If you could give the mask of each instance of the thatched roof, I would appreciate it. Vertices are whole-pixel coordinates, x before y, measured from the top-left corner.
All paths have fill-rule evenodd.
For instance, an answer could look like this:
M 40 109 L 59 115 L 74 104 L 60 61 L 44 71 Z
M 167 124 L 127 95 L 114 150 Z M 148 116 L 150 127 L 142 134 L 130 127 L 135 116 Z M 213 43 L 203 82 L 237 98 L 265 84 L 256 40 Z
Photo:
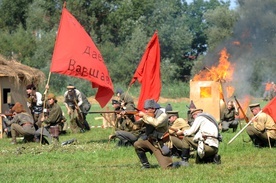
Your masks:
M 0 77 L 6 76 L 7 77 L 12 77 L 15 81 L 16 83 L 14 84 L 19 84 L 20 81 L 25 83 L 28 84 L 28 83 L 41 84 L 45 81 L 45 76 L 43 72 L 39 70 L 20 63 L 14 60 L 6 60 L 1 54 L 0 56 Z

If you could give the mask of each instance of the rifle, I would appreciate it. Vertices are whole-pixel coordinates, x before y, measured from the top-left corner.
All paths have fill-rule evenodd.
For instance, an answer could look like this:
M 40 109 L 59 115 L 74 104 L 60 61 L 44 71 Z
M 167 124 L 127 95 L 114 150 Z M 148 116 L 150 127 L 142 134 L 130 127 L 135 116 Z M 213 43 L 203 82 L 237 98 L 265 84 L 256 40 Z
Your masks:
M 181 135 L 177 135 L 176 132 L 180 130 L 170 127 L 168 128 L 176 133 L 173 134 L 180 139 L 183 139 L 184 135 L 185 134 Z
M 241 106 L 236 97 L 235 95 L 234 98 L 236 102 L 244 117 L 244 119 L 246 122 L 247 124 L 249 121 L 249 120 Z
M 110 113 L 114 113 L 118 114 L 123 113 L 127 115 L 129 114 L 130 115 L 135 115 L 139 113 L 139 111 L 137 110 L 116 110 L 112 111 L 92 111 L 87 113 L 92 114 L 99 114 Z
M 13 113 L 6 113 L 8 114 L 4 113 L 6 114 L 0 113 L 0 115 L 11 116 L 13 116 Z

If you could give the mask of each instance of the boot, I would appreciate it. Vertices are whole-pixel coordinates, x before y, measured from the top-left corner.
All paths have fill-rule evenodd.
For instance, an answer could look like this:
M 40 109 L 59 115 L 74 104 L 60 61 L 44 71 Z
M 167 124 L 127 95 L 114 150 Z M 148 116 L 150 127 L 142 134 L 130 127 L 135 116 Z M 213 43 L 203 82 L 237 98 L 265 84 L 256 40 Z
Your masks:
M 221 156 L 219 154 L 215 154 L 213 159 L 213 163 L 216 164 L 221 164 Z
M 140 161 L 142 164 L 142 169 L 146 169 L 150 168 L 150 164 L 149 163 L 146 155 L 145 152 L 137 150 L 136 151 L 138 158 L 139 156 Z
M 188 160 L 190 156 L 190 149 L 189 148 L 187 149 L 183 148 L 182 150 L 181 159 L 182 159 L 179 163 L 180 166 L 189 166 Z

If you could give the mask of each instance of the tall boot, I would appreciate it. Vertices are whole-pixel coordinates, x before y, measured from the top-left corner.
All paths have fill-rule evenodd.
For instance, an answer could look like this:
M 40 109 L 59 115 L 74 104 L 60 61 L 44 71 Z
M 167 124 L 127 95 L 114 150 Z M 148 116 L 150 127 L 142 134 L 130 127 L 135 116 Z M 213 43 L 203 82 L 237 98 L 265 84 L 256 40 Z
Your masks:
M 190 149 L 188 148 L 189 149 L 183 148 L 182 150 L 181 159 L 182 159 L 179 163 L 180 166 L 189 166 L 188 159 L 189 161 L 190 153 Z
M 139 157 L 140 161 L 142 164 L 142 169 L 145 169 L 150 168 L 150 164 L 149 163 L 146 155 L 145 152 L 138 150 L 136 150 L 137 156 Z

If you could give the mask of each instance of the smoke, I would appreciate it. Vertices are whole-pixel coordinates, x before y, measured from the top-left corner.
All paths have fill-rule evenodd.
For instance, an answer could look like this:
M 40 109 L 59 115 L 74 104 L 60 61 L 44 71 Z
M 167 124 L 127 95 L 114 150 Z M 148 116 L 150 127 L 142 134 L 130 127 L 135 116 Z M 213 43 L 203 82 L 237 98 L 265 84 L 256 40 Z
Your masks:
M 276 82 L 276 43 L 276 26 L 275 22 L 276 18 L 276 4 L 275 0 L 252 0 L 248 1 L 240 1 L 241 5 L 238 11 L 240 15 L 240 19 L 235 25 L 233 37 L 222 44 L 211 56 L 215 59 L 214 55 L 218 55 L 219 50 L 225 47 L 230 55 L 229 60 L 231 63 L 235 64 L 235 70 L 232 83 L 235 88 L 235 95 L 240 96 L 250 95 L 257 97 L 261 97 L 264 90 L 264 83 L 268 81 L 268 80 Z

